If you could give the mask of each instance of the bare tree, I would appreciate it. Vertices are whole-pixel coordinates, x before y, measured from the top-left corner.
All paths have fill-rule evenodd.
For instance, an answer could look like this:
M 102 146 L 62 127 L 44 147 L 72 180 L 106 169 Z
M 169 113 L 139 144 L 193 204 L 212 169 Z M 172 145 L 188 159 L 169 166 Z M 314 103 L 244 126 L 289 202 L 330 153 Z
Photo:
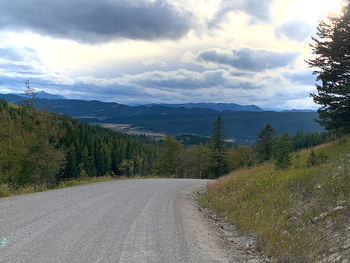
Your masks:
M 27 80 L 25 81 L 25 85 L 26 91 L 25 89 L 25 94 L 27 97 L 27 99 L 25 101 L 25 106 L 30 108 L 34 108 L 36 98 L 37 94 L 37 93 L 34 88 L 30 87 L 30 83 L 29 80 Z

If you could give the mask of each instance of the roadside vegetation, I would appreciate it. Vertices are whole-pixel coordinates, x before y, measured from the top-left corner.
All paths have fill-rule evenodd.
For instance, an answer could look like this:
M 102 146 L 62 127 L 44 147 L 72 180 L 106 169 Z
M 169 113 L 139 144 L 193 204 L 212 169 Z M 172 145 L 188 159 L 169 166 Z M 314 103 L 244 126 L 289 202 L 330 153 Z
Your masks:
M 229 222 L 235 224 L 242 232 L 256 237 L 262 250 L 268 255 L 273 257 L 281 262 L 311 262 L 325 258 L 330 253 L 329 248 L 334 247 L 333 240 L 326 238 L 332 236 L 333 226 L 343 227 L 346 222 L 346 216 L 349 215 L 350 193 L 350 138 L 343 138 L 331 143 L 300 151 L 292 154 L 290 167 L 286 170 L 277 169 L 273 161 L 267 162 L 251 168 L 242 169 L 222 178 L 208 185 L 208 195 L 199 197 L 201 204 L 215 210 Z
M 313 132 L 305 133 L 300 131 L 293 135 L 283 134 L 279 136 L 272 126 L 268 124 L 262 129 L 257 138 L 256 146 L 229 144 L 225 142 L 223 131 L 223 121 L 219 116 L 213 128 L 213 134 L 206 144 L 186 146 L 182 142 L 171 136 L 167 136 L 162 149 L 154 165 L 154 173 L 158 176 L 164 176 L 180 178 L 185 178 L 214 179 L 239 169 L 247 167 L 252 167 L 260 163 L 271 159 L 273 154 L 277 161 L 280 167 L 288 167 L 290 155 L 293 150 L 297 150 L 314 146 L 334 140 L 337 136 L 333 133 L 321 132 Z
M 124 177 L 146 176 L 152 173 L 152 166 L 160 150 L 160 145 L 144 137 L 130 136 L 80 122 L 71 118 L 34 109 L 35 95 L 31 96 L 24 107 L 16 106 L 0 100 L 0 196 L 7 196 L 13 194 L 35 192 L 60 186 L 99 181 L 111 177 L 115 178 Z M 32 90 L 28 88 L 28 95 L 33 94 Z
M 207 195 L 199 196 L 199 202 L 217 212 L 227 221 L 236 225 L 242 232 L 256 237 L 259 247 L 268 255 L 279 262 L 341 262 L 347 262 L 350 257 L 350 137 L 350 101 L 349 93 L 350 47 L 349 43 L 350 29 L 350 1 L 344 1 L 343 13 L 331 15 L 319 24 L 317 37 L 313 38 L 315 44 L 311 45 L 315 58 L 307 62 L 315 69 L 314 73 L 317 77 L 317 93 L 311 95 L 316 103 L 320 105 L 319 113 L 320 123 L 330 132 L 337 135 L 339 139 L 329 143 L 312 147 L 310 137 L 303 144 L 299 139 L 292 140 L 286 133 L 278 138 L 270 124 L 259 134 L 255 150 L 261 163 L 249 168 L 240 169 L 208 185 Z M 310 148 L 297 151 L 296 142 Z

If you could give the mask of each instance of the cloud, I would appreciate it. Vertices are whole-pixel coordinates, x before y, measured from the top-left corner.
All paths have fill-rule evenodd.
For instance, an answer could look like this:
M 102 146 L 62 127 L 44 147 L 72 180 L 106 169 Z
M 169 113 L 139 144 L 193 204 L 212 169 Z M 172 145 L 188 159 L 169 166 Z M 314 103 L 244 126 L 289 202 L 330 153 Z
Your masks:
M 12 48 L 4 47 L 0 47 L 0 59 L 3 60 L 9 60 L 13 61 L 22 60 L 23 58 L 23 56 L 18 52 Z
M 228 13 L 232 11 L 237 12 L 244 12 L 252 17 L 251 23 L 258 23 L 265 22 L 270 20 L 270 7 L 274 0 L 221 0 L 221 4 L 219 9 L 212 20 L 210 21 L 209 26 L 215 26 L 221 22 L 225 18 Z
M 89 76 L 77 76 L 71 79 L 71 83 L 58 82 L 53 79 L 48 80 L 42 76 L 31 76 L 30 81 L 32 86 L 39 91 L 43 90 L 70 98 L 92 100 L 112 101 L 125 104 L 172 103 L 199 102 L 233 102 L 243 104 L 255 104 L 262 107 L 284 107 L 283 105 L 293 105 L 291 101 L 301 99 L 314 90 L 314 86 L 304 83 L 303 75 L 306 83 L 307 72 L 286 72 L 274 76 L 270 74 L 251 72 L 247 74 L 227 68 L 221 69 L 207 70 L 200 72 L 181 69 L 170 71 L 152 71 L 130 75 L 126 74 L 113 78 L 97 78 Z M 20 92 L 24 90 L 24 82 L 27 78 L 23 76 L 0 76 L 0 93 L 10 90 Z
M 168 65 L 165 61 L 150 59 L 151 60 L 147 60 L 143 62 L 143 65 L 148 66 L 154 66 L 167 67 Z
M 193 22 L 190 13 L 182 11 L 161 0 L 132 2 L 125 0 L 82 0 L 78 1 L 64 0 L 41 0 L 31 1 L 29 0 L 19 1 L 4 0 L 0 2 L 0 29 L 13 30 L 28 30 L 53 37 L 65 38 L 89 43 L 100 42 L 104 42 L 118 38 L 139 39 L 143 40 L 166 39 L 178 39 L 185 35 L 193 26 Z
M 123 77 L 119 83 L 126 86 L 149 87 L 166 90 L 171 90 L 178 89 L 176 90 L 206 88 L 214 86 L 222 85 L 225 81 L 222 71 L 208 71 L 203 73 L 191 71 L 183 69 L 172 71 L 156 71 L 146 72 L 141 74 L 131 75 L 127 75 Z
M 314 32 L 316 27 L 310 24 L 300 20 L 294 20 L 286 22 L 279 27 L 275 29 L 275 35 L 279 38 L 285 37 L 291 40 L 299 42 L 302 42 L 310 38 Z
M 260 49 L 243 48 L 239 50 L 234 50 L 230 51 L 218 49 L 213 49 L 204 51 L 198 54 L 196 58 L 197 61 L 205 65 L 210 67 L 214 67 L 218 65 L 224 65 L 232 67 L 240 70 L 251 71 L 255 72 L 285 67 L 293 63 L 300 54 L 295 52 L 278 52 Z
M 297 84 L 310 85 L 315 85 L 316 81 L 316 77 L 313 75 L 312 71 L 303 71 L 301 72 L 296 72 L 292 73 L 288 72 L 287 73 L 283 73 L 283 76 L 290 81 Z

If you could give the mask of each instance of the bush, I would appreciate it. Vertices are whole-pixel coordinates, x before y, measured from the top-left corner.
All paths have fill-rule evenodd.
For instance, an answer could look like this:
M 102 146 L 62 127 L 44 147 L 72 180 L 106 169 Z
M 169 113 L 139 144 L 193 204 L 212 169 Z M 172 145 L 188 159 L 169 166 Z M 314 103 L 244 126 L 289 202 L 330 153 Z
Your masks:
M 8 185 L 6 184 L 1 184 L 0 187 L 0 197 L 3 197 L 10 196 L 11 192 Z
M 293 150 L 293 145 L 291 139 L 287 133 L 285 133 L 277 140 L 274 146 L 273 153 L 273 155 L 277 168 L 282 169 L 286 169 L 291 166 L 291 154 Z

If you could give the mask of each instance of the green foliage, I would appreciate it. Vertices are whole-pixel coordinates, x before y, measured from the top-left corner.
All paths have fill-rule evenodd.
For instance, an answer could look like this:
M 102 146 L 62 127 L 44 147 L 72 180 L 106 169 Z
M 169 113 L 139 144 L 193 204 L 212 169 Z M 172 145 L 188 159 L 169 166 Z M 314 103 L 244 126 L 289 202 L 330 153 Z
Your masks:
M 224 139 L 222 118 L 219 117 L 216 121 L 214 127 L 214 131 L 209 143 L 205 145 L 201 144 L 197 146 L 183 147 L 181 142 L 169 137 L 166 140 L 166 145 L 158 159 L 155 165 L 155 170 L 158 175 L 163 176 L 175 176 L 185 178 L 216 178 L 235 170 L 245 167 L 251 167 L 260 162 L 268 161 L 273 155 L 278 169 L 285 169 L 291 164 L 290 155 L 291 151 L 296 144 L 296 149 L 317 145 L 323 142 L 327 142 L 336 137 L 329 133 L 308 133 L 298 132 L 295 136 L 291 137 L 284 135 L 279 138 L 277 134 L 270 124 L 266 125 L 264 129 L 259 133 L 258 140 L 259 144 L 255 147 L 239 145 L 228 149 Z M 326 158 L 321 156 L 317 158 L 318 162 Z M 291 145 L 292 140 L 294 145 Z
M 243 167 L 250 167 L 255 163 L 256 157 L 253 147 L 249 146 L 247 146 L 239 145 L 237 148 L 233 147 L 228 153 L 229 165 L 230 171 L 233 171 L 239 169 Z
M 190 146 L 203 144 L 205 145 L 210 142 L 209 138 L 200 136 L 190 135 L 177 135 L 175 138 L 182 143 L 185 147 L 189 147 Z
M 317 157 L 313 149 L 312 149 L 309 156 L 307 163 L 311 166 L 313 166 L 317 164 Z
M 189 148 L 184 150 L 181 154 L 180 165 L 181 177 L 188 178 L 197 178 L 201 179 L 210 177 L 210 148 L 201 144 L 198 146 L 193 146 Z
M 166 139 L 164 148 L 159 157 L 155 165 L 155 168 L 157 175 L 164 176 L 173 176 L 185 178 L 213 178 L 221 176 L 228 173 L 229 170 L 227 156 L 227 147 L 224 139 L 222 118 L 219 116 L 214 125 L 214 131 L 209 144 L 205 146 L 201 144 L 197 146 L 193 146 L 185 149 L 182 144 L 173 137 L 169 136 Z
M 55 115 L 42 111 L 35 110 L 31 107 L 14 107 L 1 100 L 0 109 L 0 185 L 7 185 L 11 191 L 18 189 L 42 188 L 51 188 L 66 180 L 90 177 L 103 176 L 109 173 L 120 175 L 124 172 L 122 164 L 123 160 L 131 164 L 137 171 L 138 175 L 145 176 L 152 173 L 152 166 L 160 150 L 160 146 L 145 138 L 128 136 L 95 126 L 88 125 L 64 116 Z M 135 175 L 129 168 L 128 175 Z
M 273 150 L 273 148 L 277 135 L 276 131 L 274 130 L 270 124 L 267 124 L 265 128 L 261 130 L 262 131 L 258 134 L 257 141 L 255 148 L 259 159 L 263 161 L 267 161 L 268 159 L 269 161 L 272 156 Z
M 313 166 L 321 164 L 327 161 L 328 160 L 328 156 L 323 152 L 318 153 L 320 154 L 315 153 L 314 149 L 312 149 L 308 158 L 307 163 L 309 166 Z
M 302 131 L 298 131 L 293 137 L 292 135 L 293 146 L 295 150 L 304 149 L 302 148 L 307 148 L 322 144 L 332 141 L 333 141 L 338 138 L 337 137 L 334 133 L 326 132 L 311 132 L 305 133 Z
M 330 247 L 334 247 L 334 240 L 328 238 L 335 234 L 329 224 L 341 229 L 348 221 L 350 198 L 350 165 L 349 161 L 350 137 L 335 142 L 315 147 L 314 152 L 316 156 L 329 156 L 327 160 L 310 167 L 307 162 L 312 150 L 304 150 L 292 155 L 292 164 L 288 170 L 276 170 L 273 164 L 268 162 L 249 169 L 243 169 L 234 172 L 228 176 L 223 177 L 208 185 L 208 192 L 206 196 L 201 196 L 200 203 L 217 211 L 228 221 L 235 224 L 240 231 L 253 235 L 257 238 L 264 253 L 274 257 L 275 262 L 318 262 L 331 254 Z M 340 201 L 344 205 L 344 209 L 339 213 L 332 212 Z M 313 220 L 328 211 L 326 220 Z
M 209 144 L 210 152 L 210 164 L 209 162 L 210 176 L 212 178 L 217 178 L 223 175 L 228 173 L 229 170 L 227 156 L 227 148 L 224 140 L 223 127 L 223 121 L 221 116 L 219 116 L 216 121 L 214 125 L 213 136 L 212 134 L 210 145 Z
M 309 61 L 309 65 L 316 69 L 314 72 L 320 84 L 316 84 L 317 90 L 317 94 L 311 94 L 315 102 L 322 106 L 318 111 L 320 119 L 320 123 L 328 130 L 335 131 L 340 134 L 346 134 L 350 133 L 350 104 L 349 89 L 350 77 L 349 73 L 350 69 L 350 44 L 349 40 L 350 30 L 350 8 L 349 1 L 345 1 L 342 13 L 330 15 L 327 20 L 321 21 L 318 27 L 317 38 L 313 38 L 314 43 L 312 46 L 313 52 L 317 57 Z
M 223 121 L 221 116 L 219 116 L 216 121 L 214 125 L 213 133 L 211 137 L 211 140 L 212 148 L 217 150 L 220 152 L 224 152 L 225 150 L 225 144 L 223 130 Z
M 6 184 L 0 184 L 0 197 L 6 197 L 11 195 L 11 192 L 8 185 Z
M 31 184 L 51 186 L 55 184 L 55 176 L 60 170 L 64 164 L 64 153 L 56 147 L 61 131 L 56 124 L 56 117 L 43 112 L 35 111 L 30 108 L 14 108 L 10 106 L 4 101 L 0 101 L 0 120 L 2 124 L 0 128 L 0 182 L 12 186 L 22 186 Z
M 97 126 L 93 126 L 70 119 L 66 119 L 60 124 L 66 131 L 64 136 L 60 139 L 60 146 L 66 150 L 67 154 L 67 162 L 66 169 L 59 174 L 60 178 L 69 178 L 73 179 L 78 177 L 80 169 L 84 169 L 90 177 L 103 176 L 112 171 L 115 175 L 132 176 L 136 173 L 141 176 L 149 175 L 153 172 L 152 167 L 160 150 L 160 146 L 145 137 L 136 137 L 114 132 Z
M 167 136 L 166 139 L 165 143 L 164 148 L 160 154 L 158 159 L 155 165 L 156 173 L 161 176 L 176 176 L 178 177 L 180 172 L 179 170 L 180 162 L 180 158 L 182 150 L 182 144 L 173 137 L 171 136 Z
M 88 175 L 84 169 L 82 169 L 79 174 L 79 178 L 80 180 L 84 180 L 88 179 Z
M 186 146 L 202 143 L 207 144 L 206 139 L 191 138 L 187 135 L 182 138 L 181 134 L 195 134 L 201 136 L 211 136 L 213 131 L 212 124 L 217 120 L 218 112 L 206 109 L 193 109 L 169 108 L 156 106 L 146 107 L 141 106 L 135 107 L 113 103 L 93 101 L 65 100 L 44 100 L 40 99 L 36 99 L 38 107 L 49 107 L 55 112 L 77 118 L 85 122 L 95 123 L 124 124 L 141 127 L 145 130 L 175 135 L 179 135 L 178 139 Z M 274 112 L 270 111 L 254 112 L 234 112 L 226 111 L 220 113 L 225 124 L 224 133 L 227 138 L 234 138 L 236 144 L 250 145 L 254 145 L 258 134 L 267 123 L 270 123 L 279 135 L 286 131 L 290 134 L 295 134 L 299 129 L 305 132 L 316 131 L 323 131 L 323 127 L 318 124 L 315 120 L 319 115 L 315 112 Z M 4 98 L 7 100 L 22 105 L 23 98 L 15 95 L 7 94 L 0 94 L 0 98 Z
M 291 164 L 291 154 L 293 151 L 293 145 L 291 139 L 287 133 L 285 133 L 279 138 L 277 140 L 273 148 L 273 157 L 275 161 L 277 168 L 282 169 L 287 169 Z

